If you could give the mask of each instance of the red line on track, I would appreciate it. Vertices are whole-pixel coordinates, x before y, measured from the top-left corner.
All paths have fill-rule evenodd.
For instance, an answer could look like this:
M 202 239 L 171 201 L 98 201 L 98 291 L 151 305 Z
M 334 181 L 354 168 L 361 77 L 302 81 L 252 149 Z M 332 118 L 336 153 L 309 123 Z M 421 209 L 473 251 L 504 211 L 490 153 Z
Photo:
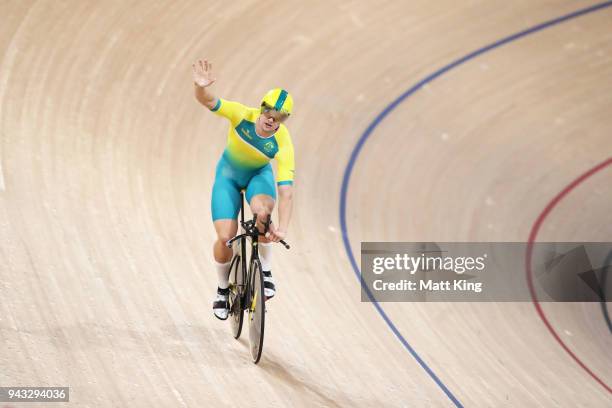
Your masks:
M 593 175 L 612 164 L 612 156 L 603 162 L 592 168 L 577 178 L 568 185 L 551 200 L 537 218 L 532 226 L 528 241 L 525 262 L 527 281 L 533 304 L 539 316 L 549 331 L 555 339 L 580 367 L 581 367 L 596 381 L 612 394 L 612 389 L 579 359 L 573 351 L 564 343 L 547 318 L 542 309 L 538 300 L 533 283 L 531 263 L 532 259 L 533 245 L 536 240 L 538 232 L 546 218 L 560 201 L 579 185 Z

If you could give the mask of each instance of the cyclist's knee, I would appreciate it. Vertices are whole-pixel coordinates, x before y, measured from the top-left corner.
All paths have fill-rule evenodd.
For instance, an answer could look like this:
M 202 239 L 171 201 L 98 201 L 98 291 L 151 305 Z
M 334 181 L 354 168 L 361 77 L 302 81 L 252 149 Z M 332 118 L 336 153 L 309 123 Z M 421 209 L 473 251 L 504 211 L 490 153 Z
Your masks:
M 227 233 L 223 232 L 224 233 L 219 233 L 217 236 L 219 241 L 223 244 L 224 244 L 228 241 L 234 237 L 232 236 L 235 236 L 228 232 Z
M 271 214 L 272 210 L 273 209 L 269 206 L 262 203 L 254 203 L 251 207 L 253 214 L 257 214 L 257 219 L 260 220 L 264 220 Z
M 236 221 L 230 220 L 219 220 L 214 223 L 218 241 L 219 241 L 223 244 L 235 236 L 237 231 L 237 225 Z
M 250 201 L 250 205 L 251 209 L 254 214 L 258 214 L 259 219 L 261 213 L 267 215 L 271 213 L 274 207 L 274 200 L 270 196 L 263 194 L 254 195 Z
M 225 245 L 225 243 L 231 239 L 236 235 L 236 231 L 232 228 L 227 228 L 229 229 L 223 229 L 219 231 L 217 231 L 217 237 L 220 242 Z

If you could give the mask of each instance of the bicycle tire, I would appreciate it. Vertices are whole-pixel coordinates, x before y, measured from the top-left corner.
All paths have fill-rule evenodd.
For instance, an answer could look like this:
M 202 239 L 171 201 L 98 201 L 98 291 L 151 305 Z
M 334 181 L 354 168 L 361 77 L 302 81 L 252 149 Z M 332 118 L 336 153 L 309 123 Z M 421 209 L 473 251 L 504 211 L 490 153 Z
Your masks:
M 253 362 L 257 364 L 261 357 L 263 348 L 265 321 L 265 303 L 263 277 L 260 263 L 258 259 L 254 259 L 251 264 L 251 282 L 248 299 L 249 299 L 248 308 L 249 336 L 250 350 Z
M 233 257 L 230 267 L 230 286 L 229 300 L 230 306 L 229 312 L 230 316 L 230 325 L 233 337 L 237 339 L 240 337 L 242 329 L 244 316 L 243 302 L 244 294 L 244 279 L 242 269 L 242 259 L 240 252 Z

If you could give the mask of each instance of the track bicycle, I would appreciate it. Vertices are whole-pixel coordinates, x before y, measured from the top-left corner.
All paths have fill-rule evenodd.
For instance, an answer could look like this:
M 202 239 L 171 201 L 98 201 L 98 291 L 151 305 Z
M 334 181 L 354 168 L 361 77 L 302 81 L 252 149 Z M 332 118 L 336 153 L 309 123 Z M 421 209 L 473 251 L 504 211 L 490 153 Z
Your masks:
M 234 255 L 230 265 L 229 288 L 229 319 L 233 337 L 237 340 L 241 334 L 245 312 L 248 320 L 250 352 L 254 363 L 258 363 L 261 357 L 263 347 L 265 320 L 265 309 L 264 282 L 258 249 L 259 237 L 267 234 L 271 221 L 270 214 L 264 224 L 264 230 L 262 234 L 257 227 L 257 214 L 254 214 L 253 219 L 248 221 L 244 221 L 244 192 L 241 193 L 240 226 L 244 232 L 236 236 L 227 242 L 227 246 L 234 249 Z M 247 269 L 247 247 L 250 247 L 250 255 Z M 291 248 L 284 240 L 279 241 L 287 249 Z M 246 243 L 250 240 L 250 246 Z M 238 245 L 234 247 L 235 241 Z

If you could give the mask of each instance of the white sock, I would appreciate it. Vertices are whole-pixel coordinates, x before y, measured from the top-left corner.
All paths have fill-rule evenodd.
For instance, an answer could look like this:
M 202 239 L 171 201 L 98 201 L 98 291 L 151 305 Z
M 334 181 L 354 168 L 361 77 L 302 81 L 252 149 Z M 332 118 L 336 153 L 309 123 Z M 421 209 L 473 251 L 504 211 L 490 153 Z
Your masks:
M 273 243 L 259 243 L 259 255 L 262 268 L 263 271 L 271 271 L 272 248 Z
M 217 271 L 218 279 L 218 288 L 225 289 L 229 287 L 229 269 L 231 262 L 223 263 L 219 263 L 215 261 L 214 262 Z

